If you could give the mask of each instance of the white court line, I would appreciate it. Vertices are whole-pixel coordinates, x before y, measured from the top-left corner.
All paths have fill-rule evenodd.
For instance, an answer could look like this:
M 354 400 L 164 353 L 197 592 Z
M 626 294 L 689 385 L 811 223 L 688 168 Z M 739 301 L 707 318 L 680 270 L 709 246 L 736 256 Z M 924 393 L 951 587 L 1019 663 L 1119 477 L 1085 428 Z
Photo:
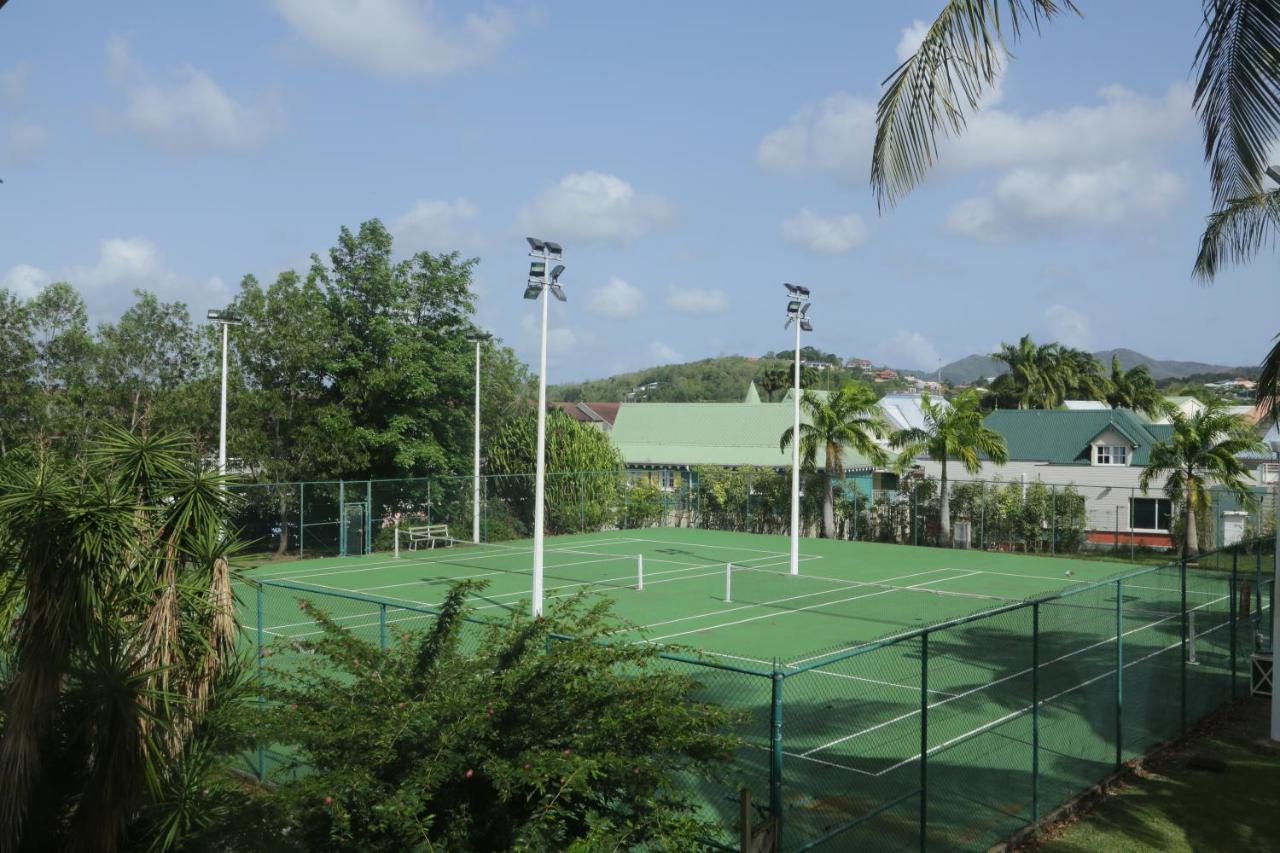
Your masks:
M 850 734 L 809 750 L 805 755 L 835 746 L 892 724 L 920 714 L 919 708 L 856 732 Z M 978 693 L 1003 682 L 1023 676 L 1033 671 L 1033 666 L 973 688 L 928 706 L 929 710 L 959 699 Z M 1067 659 L 1115 641 L 1115 636 L 1108 638 L 1080 648 L 1040 664 L 1041 668 Z M 1123 632 L 1124 636 L 1146 630 L 1178 617 L 1175 615 Z M 1210 602 L 1195 608 L 1189 608 L 1188 612 L 1201 609 L 1229 597 L 1224 596 L 1214 602 Z
M 856 600 L 882 595 L 907 589 L 916 589 L 927 583 L 941 583 L 966 577 L 977 573 L 972 572 L 952 578 L 937 579 L 906 587 L 883 590 L 783 611 L 778 613 L 767 613 L 734 621 L 671 634 L 649 639 L 645 642 L 657 643 L 671 638 L 709 631 L 724 627 L 728 627 L 769 618 L 776 618 Z M 828 594 L 837 590 L 825 590 L 818 593 L 813 593 L 761 603 L 752 606 L 768 606 L 793 599 L 807 597 L 817 594 Z M 883 583 L 893 580 L 899 580 L 946 569 L 914 573 L 876 582 Z M 870 582 L 849 582 L 847 589 L 871 586 Z M 719 615 L 712 612 L 703 615 Z

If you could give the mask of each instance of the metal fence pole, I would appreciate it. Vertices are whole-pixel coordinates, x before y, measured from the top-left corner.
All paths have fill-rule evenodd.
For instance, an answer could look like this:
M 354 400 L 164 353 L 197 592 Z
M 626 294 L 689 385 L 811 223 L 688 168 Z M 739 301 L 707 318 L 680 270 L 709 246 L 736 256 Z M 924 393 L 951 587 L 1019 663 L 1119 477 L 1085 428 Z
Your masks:
M 919 845 L 922 851 L 926 849 L 926 834 L 928 805 L 927 762 L 928 740 L 928 655 L 929 633 L 926 629 L 921 635 L 921 663 L 920 680 L 921 684 L 920 701 L 920 769 Z
M 1230 697 L 1235 700 L 1237 693 L 1237 631 L 1238 609 L 1237 601 L 1238 591 L 1238 551 L 1233 548 L 1232 555 L 1232 569 L 1230 586 L 1229 617 L 1230 634 L 1229 641 L 1230 663 Z
M 1056 484 L 1051 484 L 1051 518 L 1050 541 L 1050 551 L 1051 555 L 1056 554 Z
M 487 486 L 489 479 L 488 475 L 482 478 L 482 499 L 483 513 L 484 541 L 490 541 L 489 528 L 488 522 L 489 520 L 487 490 Z
M 1039 717 L 1040 695 L 1039 683 L 1040 653 L 1040 601 L 1032 603 L 1033 623 L 1032 654 L 1032 715 L 1031 719 L 1032 731 L 1032 817 L 1034 823 L 1039 821 Z
M 586 532 L 585 515 L 585 497 L 584 493 L 581 472 L 575 474 L 576 491 L 578 499 L 579 519 L 579 533 Z
M 1122 580 L 1116 580 L 1116 611 L 1115 615 L 1116 637 L 1116 656 L 1115 661 L 1116 671 L 1115 716 L 1115 763 L 1117 770 L 1123 764 L 1122 754 L 1123 688 L 1123 622 L 1122 618 L 1123 586 Z
M 858 520 L 858 493 L 856 486 L 853 496 L 852 536 L 852 539 L 856 541 L 858 538 L 857 524 Z
M 385 603 L 379 603 L 379 648 L 384 651 L 387 649 L 387 633 L 388 629 L 387 618 L 387 607 Z
M 302 558 L 304 554 L 305 518 L 305 482 L 299 482 L 300 495 L 299 502 L 299 557 Z
M 912 514 L 911 518 L 912 536 L 912 544 L 919 546 L 918 515 L 918 493 L 919 481 L 913 481 L 912 490 Z
M 371 480 L 366 480 L 366 507 L 364 552 L 367 553 L 372 553 L 372 529 L 374 519 L 372 501 L 372 497 Z
M 985 488 L 986 484 L 985 481 L 980 484 L 980 494 L 979 498 L 980 504 L 980 549 L 985 551 Z
M 782 813 L 783 793 L 783 750 L 782 739 L 783 687 L 784 677 L 775 658 L 771 680 L 771 713 L 770 736 L 771 757 L 770 770 L 770 811 L 775 823 L 775 837 L 781 839 L 783 817 Z
M 432 521 L 432 502 L 431 479 L 427 477 L 427 489 L 426 512 L 426 519 L 427 525 L 431 525 Z
M 345 516 L 345 483 L 340 478 L 339 483 L 339 511 L 338 516 L 339 538 L 339 552 L 340 556 L 346 556 L 347 552 Z
M 263 659 L 264 625 L 264 596 L 262 584 L 258 584 L 256 588 L 256 634 L 257 672 L 259 692 L 259 701 L 260 711 L 265 705 Z M 263 780 L 265 776 L 265 746 L 259 743 L 257 753 L 257 773 L 259 780 Z
M 1180 708 L 1181 734 L 1185 736 L 1187 729 L 1187 655 L 1188 633 L 1187 594 L 1187 557 L 1180 560 L 1181 621 L 1181 659 L 1180 682 Z

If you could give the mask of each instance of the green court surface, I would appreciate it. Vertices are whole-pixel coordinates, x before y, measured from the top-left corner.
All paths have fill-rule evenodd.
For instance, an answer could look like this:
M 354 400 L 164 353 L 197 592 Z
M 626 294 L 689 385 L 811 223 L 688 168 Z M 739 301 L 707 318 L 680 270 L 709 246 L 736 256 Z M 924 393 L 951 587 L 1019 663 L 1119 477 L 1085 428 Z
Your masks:
M 1117 575 L 1117 565 L 1092 561 L 813 539 L 802 539 L 798 576 L 789 575 L 789 540 L 785 537 L 665 527 L 547 538 L 544 561 L 546 606 L 582 591 L 611 598 L 617 616 L 634 626 L 629 636 L 767 667 L 775 660 L 801 664 L 807 657 L 1034 596 Z M 246 573 L 247 579 L 288 581 L 322 590 L 358 593 L 410 605 L 437 606 L 454 580 L 481 579 L 489 585 L 472 601 L 478 616 L 495 615 L 501 608 L 529 608 L 533 550 L 531 541 L 402 550 L 397 558 L 389 553 L 268 565 Z M 266 625 L 270 634 L 298 635 L 298 625 Z M 417 614 L 392 612 L 388 620 L 415 619 Z M 725 601 L 727 566 L 732 566 L 729 601 Z
M 548 608 L 576 593 L 608 597 L 621 621 L 617 641 L 657 643 L 696 680 L 702 697 L 740 712 L 742 743 L 729 780 L 690 788 L 690 795 L 719 817 L 731 840 L 740 786 L 782 818 L 782 849 L 918 848 L 923 825 L 931 847 L 984 849 L 1046 813 L 1115 768 L 1247 688 L 1247 657 L 1266 599 L 1230 570 L 1183 570 L 1176 564 L 1120 574 L 1117 564 L 1078 559 L 803 538 L 797 577 L 791 574 L 787 537 L 662 527 L 547 539 L 544 588 Z M 466 577 L 488 583 L 471 601 L 479 618 L 530 608 L 532 543 L 520 541 L 270 564 L 246 571 L 246 580 L 267 582 L 259 595 L 241 589 L 242 621 L 263 645 L 292 646 L 318 629 L 296 604 L 308 598 L 357 634 L 386 644 L 407 627 L 425 627 L 451 584 Z

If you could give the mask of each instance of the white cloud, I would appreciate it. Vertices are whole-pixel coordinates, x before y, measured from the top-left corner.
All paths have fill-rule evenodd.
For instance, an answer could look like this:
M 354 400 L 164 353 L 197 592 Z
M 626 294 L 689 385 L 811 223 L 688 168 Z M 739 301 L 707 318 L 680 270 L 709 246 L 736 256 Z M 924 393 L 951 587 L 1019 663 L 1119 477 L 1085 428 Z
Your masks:
M 947 229 L 960 235 L 982 240 L 1001 240 L 1042 236 L 1084 227 L 1105 228 L 1127 225 L 1163 215 L 1179 200 L 1185 187 L 1184 179 L 1164 169 L 1125 162 L 1093 169 L 1078 169 L 1057 173 L 1028 169 L 1017 169 L 1001 177 L 990 195 L 965 199 L 951 209 L 947 218 Z
M 18 296 L 24 298 L 34 297 L 43 287 L 52 281 L 51 277 L 42 269 L 28 264 L 18 264 L 6 271 L 0 278 L 0 289 L 8 290 Z
M 916 19 L 902 30 L 902 34 L 895 51 L 899 63 L 903 63 L 918 50 L 929 28 L 929 23 L 920 19 Z
M 932 343 L 916 331 L 898 330 L 895 334 L 881 344 L 879 350 L 882 361 L 895 367 L 922 370 L 935 370 L 939 364 L 939 353 Z
M 390 229 L 402 252 L 408 254 L 424 250 L 439 252 L 478 247 L 479 241 L 471 227 L 479 214 L 478 208 L 466 199 L 459 198 L 452 202 L 437 200 L 419 200 L 408 210 L 392 221 Z
M 221 278 L 213 277 L 202 283 L 169 267 L 157 246 L 146 238 L 106 238 L 100 242 L 97 260 L 90 264 L 75 265 L 50 273 L 28 264 L 18 264 L 0 275 L 0 285 L 22 295 L 30 296 L 52 281 L 66 280 L 74 285 L 84 298 L 92 315 L 113 316 L 133 302 L 132 290 L 147 290 L 166 300 L 182 300 L 202 311 L 205 305 L 225 304 L 233 295 Z
M 809 172 L 829 174 L 845 184 L 860 184 L 866 182 L 875 133 L 875 104 L 869 100 L 842 92 L 830 96 L 816 107 L 806 107 L 795 114 L 787 124 L 767 134 L 757 148 L 756 163 L 767 171 L 785 174 L 799 174 Z
M 589 171 L 567 175 L 557 184 L 541 193 L 532 203 L 521 210 L 518 217 L 519 229 L 526 233 L 537 232 L 549 239 L 564 240 L 568 239 L 605 240 L 625 243 L 636 239 L 670 220 L 672 216 L 672 206 L 662 196 L 637 192 L 630 183 L 610 174 Z
M 806 208 L 781 223 L 781 233 L 786 240 L 811 252 L 819 254 L 840 254 L 850 252 L 865 242 L 868 232 L 866 225 L 857 214 L 823 217 Z
M 457 26 L 445 23 L 430 0 L 273 0 L 277 11 L 308 44 L 350 65 L 387 77 L 406 78 L 439 78 L 489 62 L 499 53 L 516 30 L 515 16 L 505 7 L 489 6 L 482 12 L 469 12 Z
M 649 348 L 650 354 L 660 362 L 665 363 L 673 363 L 683 361 L 682 355 L 672 347 L 661 341 L 655 341 L 651 342 Z
M 1044 312 L 1044 317 L 1051 336 L 1059 342 L 1067 346 L 1087 350 L 1092 349 L 1093 343 L 1091 326 L 1088 316 L 1076 309 L 1060 304 L 1054 304 L 1047 307 Z
M 577 349 L 580 345 L 594 343 L 594 338 L 589 334 L 581 334 L 568 327 L 548 326 L 547 346 L 549 355 L 565 355 Z M 540 333 L 539 322 L 534 313 L 526 313 L 521 319 L 520 324 L 526 343 L 533 348 L 533 357 L 536 362 Z
M 241 153 L 259 148 L 284 127 L 283 110 L 277 98 L 265 97 L 252 104 L 246 104 L 229 95 L 208 73 L 190 66 L 181 67 L 163 75 L 156 76 L 134 58 L 127 41 L 114 35 L 107 43 L 109 75 L 125 96 L 124 109 L 107 114 L 106 124 L 133 132 L 150 143 L 176 153 L 228 152 Z
M 591 291 L 587 301 L 587 310 L 593 314 L 616 319 L 632 318 L 642 313 L 646 306 L 646 299 L 643 291 L 618 277 L 611 277 L 607 284 Z
M 48 131 L 41 125 L 23 121 L 15 121 L 8 129 L 8 152 L 13 161 L 24 162 L 40 151 L 48 140 Z
M 667 306 L 676 313 L 695 315 L 712 315 L 726 313 L 729 308 L 729 300 L 726 293 L 719 289 L 706 289 L 688 288 L 669 286 L 667 290 Z
M 34 66 L 28 61 L 23 60 L 18 62 L 10 68 L 0 71 L 0 97 L 11 103 L 19 101 L 26 92 Z

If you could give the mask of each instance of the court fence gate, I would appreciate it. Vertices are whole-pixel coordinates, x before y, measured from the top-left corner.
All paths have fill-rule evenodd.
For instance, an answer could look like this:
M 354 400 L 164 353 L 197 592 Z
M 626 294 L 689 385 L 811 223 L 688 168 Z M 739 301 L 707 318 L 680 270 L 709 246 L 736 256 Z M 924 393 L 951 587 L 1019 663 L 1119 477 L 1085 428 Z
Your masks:
M 736 850 L 742 788 L 775 823 L 781 851 L 852 849 L 984 849 L 1036 823 L 1081 792 L 1165 740 L 1181 736 L 1206 715 L 1250 691 L 1253 656 L 1271 651 L 1274 540 L 1248 540 L 1189 560 L 1174 561 L 842 649 L 830 649 L 757 669 L 672 651 L 659 655 L 665 664 L 695 676 L 696 696 L 739 712 L 740 745 L 727 776 L 714 782 L 690 778 L 689 792 L 725 830 L 711 845 Z M 299 598 L 306 598 L 357 635 L 385 649 L 405 627 L 427 627 L 436 612 L 429 607 L 287 581 L 252 581 L 257 621 L 246 628 L 257 651 L 260 678 L 265 656 L 299 652 L 286 641 L 267 641 L 271 627 L 297 617 Z M 257 773 L 268 778 L 277 759 L 264 747 L 256 755 Z

